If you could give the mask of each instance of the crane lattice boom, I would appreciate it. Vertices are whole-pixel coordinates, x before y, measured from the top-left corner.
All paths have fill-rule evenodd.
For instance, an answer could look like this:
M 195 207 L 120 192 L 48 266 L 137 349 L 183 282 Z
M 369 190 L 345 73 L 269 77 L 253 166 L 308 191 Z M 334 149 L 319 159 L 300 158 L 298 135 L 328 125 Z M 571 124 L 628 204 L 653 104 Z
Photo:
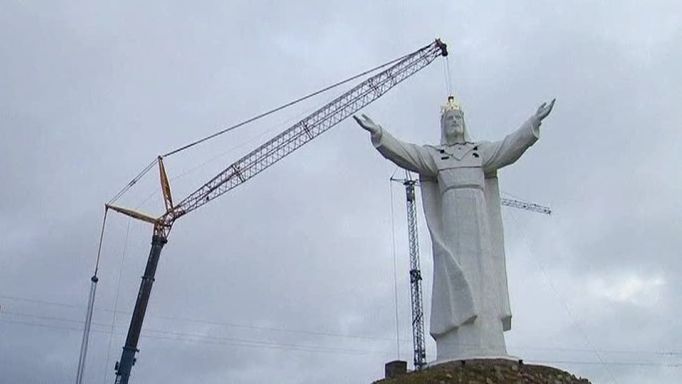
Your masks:
M 550 215 L 552 212 L 550 208 L 545 206 L 539 205 L 537 204 L 514 199 L 502 198 L 501 201 L 501 205 L 531 211 L 538 213 Z
M 439 40 L 405 57 L 386 70 L 366 80 L 319 109 L 232 164 L 208 182 L 184 199 L 166 214 L 163 221 L 170 225 L 176 219 L 198 208 L 243 183 L 283 158 L 380 97 L 396 85 L 428 65 L 440 55 L 447 56 L 446 46 Z

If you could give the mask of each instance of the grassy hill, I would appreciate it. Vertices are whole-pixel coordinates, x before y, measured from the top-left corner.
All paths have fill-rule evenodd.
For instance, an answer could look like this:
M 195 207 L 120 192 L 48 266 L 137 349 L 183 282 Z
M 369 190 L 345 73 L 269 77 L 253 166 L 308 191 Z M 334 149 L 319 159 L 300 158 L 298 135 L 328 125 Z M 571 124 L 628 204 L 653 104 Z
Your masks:
M 567 372 L 554 368 L 545 366 L 524 364 L 517 361 L 498 359 L 480 359 L 445 363 L 416 372 L 411 372 L 389 379 L 378 380 L 374 384 L 591 384 L 587 379 L 578 378 Z

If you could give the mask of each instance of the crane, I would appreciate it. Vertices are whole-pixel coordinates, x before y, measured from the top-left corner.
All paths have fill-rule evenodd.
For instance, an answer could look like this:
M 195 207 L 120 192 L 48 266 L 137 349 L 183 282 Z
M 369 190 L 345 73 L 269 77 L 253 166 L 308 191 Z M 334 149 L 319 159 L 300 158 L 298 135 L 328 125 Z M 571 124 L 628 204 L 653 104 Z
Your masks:
M 399 83 L 427 66 L 438 57 L 448 55 L 446 44 L 437 39 L 434 42 L 396 60 L 392 66 L 369 78 L 322 107 L 224 169 L 213 178 L 176 204 L 171 193 L 170 185 L 163 161 L 164 156 L 160 156 L 142 171 L 142 175 L 158 164 L 161 189 L 166 212 L 157 217 L 125 207 L 115 205 L 110 202 L 105 205 L 105 221 L 108 209 L 154 225 L 151 247 L 121 356 L 115 367 L 117 384 L 127 384 L 138 352 L 138 343 L 143 322 L 161 252 L 167 242 L 170 231 L 176 221 L 236 187 L 242 184 L 348 117 L 377 99 Z M 136 178 L 129 185 L 135 184 Z
M 423 300 L 421 283 L 422 279 L 420 268 L 420 259 L 419 252 L 415 186 L 418 184 L 418 180 L 411 177 L 407 170 L 405 179 L 390 178 L 391 181 L 398 182 L 405 186 L 406 196 L 407 223 L 408 233 L 408 244 L 410 263 L 409 275 L 410 275 L 411 296 L 413 347 L 413 362 L 415 370 L 420 370 L 427 365 L 426 356 L 423 310 Z M 520 200 L 505 198 L 500 198 L 501 205 L 548 215 L 551 215 L 551 208 Z
M 424 328 L 423 307 L 423 300 L 421 283 L 422 279 L 420 267 L 419 248 L 416 206 L 415 186 L 419 181 L 411 178 L 409 172 L 406 172 L 406 179 L 396 179 L 392 177 L 391 181 L 401 182 L 405 187 L 406 195 L 407 221 L 408 233 L 408 244 L 410 263 L 411 304 L 412 314 L 413 346 L 413 362 L 415 370 L 420 370 L 427 365 L 426 354 Z

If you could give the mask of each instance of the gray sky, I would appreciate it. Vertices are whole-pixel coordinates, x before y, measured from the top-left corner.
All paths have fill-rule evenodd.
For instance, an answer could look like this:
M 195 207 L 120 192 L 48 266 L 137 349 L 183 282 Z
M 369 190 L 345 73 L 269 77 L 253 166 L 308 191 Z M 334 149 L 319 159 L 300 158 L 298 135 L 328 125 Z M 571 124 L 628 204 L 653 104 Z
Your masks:
M 155 2 L 8 1 L 0 5 L 0 128 L 0 370 L 6 383 L 72 382 L 75 378 L 82 324 L 104 202 L 158 154 L 371 67 L 410 52 L 439 37 L 449 44 L 452 81 L 475 139 L 497 139 L 519 126 L 544 101 L 557 97 L 557 106 L 542 127 L 542 138 L 517 164 L 501 172 L 501 189 L 508 194 L 551 206 L 556 213 L 549 217 L 506 208 L 504 219 L 514 325 L 507 337 L 510 354 L 559 367 L 601 383 L 675 383 L 682 374 L 682 333 L 679 329 L 682 262 L 680 160 L 682 7 L 675 1 L 601 1 L 535 2 L 528 1 L 216 2 L 189 5 Z M 162 256 L 131 382 L 368 383 L 383 376 L 383 363 L 396 358 L 391 200 L 396 235 L 400 358 L 412 362 L 403 187 L 387 182 L 395 168 L 374 151 L 365 132 L 347 121 L 231 193 L 177 222 Z M 86 376 L 88 383 L 112 382 L 147 254 L 151 227 L 111 215 L 106 234 Z M 363 111 L 399 137 L 418 144 L 438 141 L 438 110 L 447 93 L 442 58 Z M 186 195 L 228 164 L 335 95 L 331 94 L 167 160 L 176 198 Z M 154 173 L 122 200 L 128 206 L 159 214 L 161 202 Z M 427 313 L 430 309 L 430 245 L 423 220 L 420 229 Z M 428 358 L 434 358 L 434 342 L 428 338 Z

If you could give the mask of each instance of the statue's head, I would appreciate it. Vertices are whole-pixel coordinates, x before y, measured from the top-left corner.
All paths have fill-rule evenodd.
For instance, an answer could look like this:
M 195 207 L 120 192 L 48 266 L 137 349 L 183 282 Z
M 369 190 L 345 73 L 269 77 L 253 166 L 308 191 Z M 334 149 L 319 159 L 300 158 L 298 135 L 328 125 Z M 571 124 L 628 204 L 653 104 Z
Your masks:
M 441 145 L 449 144 L 462 143 L 470 141 L 467 130 L 462 109 L 456 102 L 453 96 L 450 96 L 446 105 L 441 108 Z

